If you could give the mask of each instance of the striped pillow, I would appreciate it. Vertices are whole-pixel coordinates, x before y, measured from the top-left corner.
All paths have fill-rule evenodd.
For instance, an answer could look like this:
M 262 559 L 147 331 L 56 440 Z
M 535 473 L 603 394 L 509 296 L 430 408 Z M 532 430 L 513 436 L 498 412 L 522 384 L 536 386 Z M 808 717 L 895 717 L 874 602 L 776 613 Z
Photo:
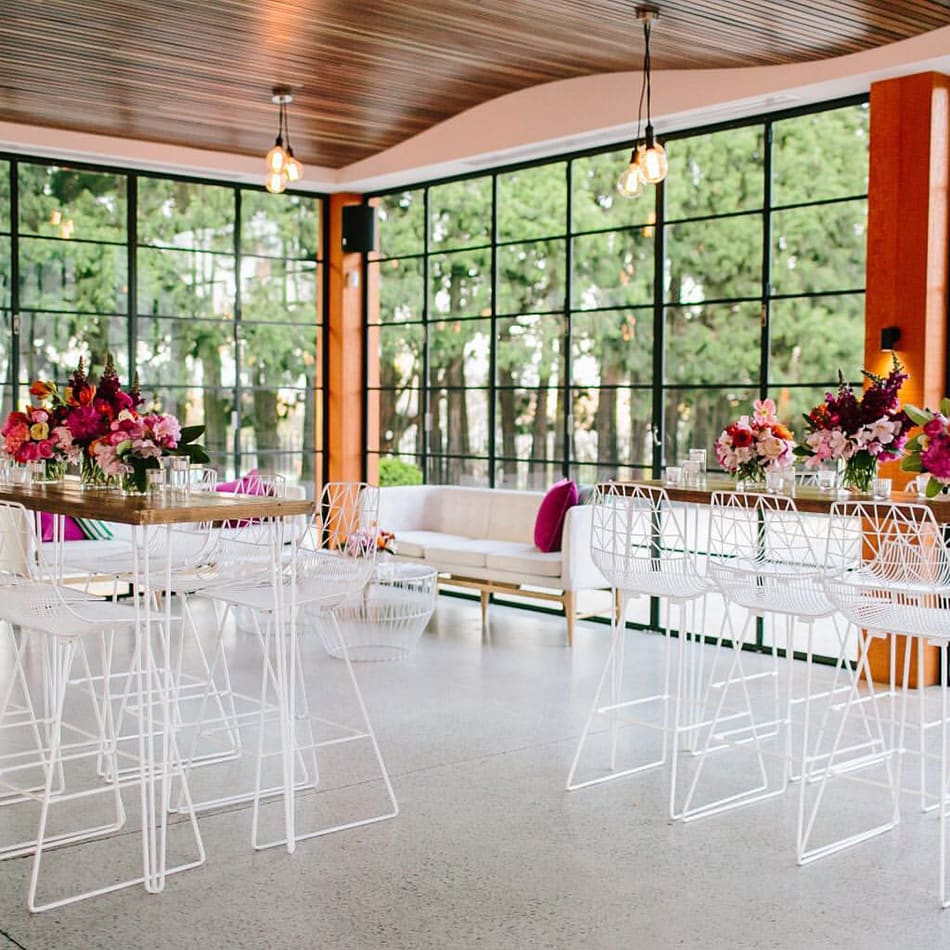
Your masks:
M 106 522 L 94 519 L 76 517 L 75 520 L 81 530 L 87 539 L 94 540 L 110 540 L 114 537 L 113 532 Z

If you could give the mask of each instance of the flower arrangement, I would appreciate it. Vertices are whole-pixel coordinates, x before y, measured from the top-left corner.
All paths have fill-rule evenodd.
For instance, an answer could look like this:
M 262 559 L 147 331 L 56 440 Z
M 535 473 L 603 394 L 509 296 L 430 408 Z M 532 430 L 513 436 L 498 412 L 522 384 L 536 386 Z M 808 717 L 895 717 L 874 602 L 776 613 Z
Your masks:
M 3 451 L 11 458 L 20 463 L 42 461 L 46 463 L 47 475 L 51 477 L 61 474 L 67 462 L 76 455 L 69 430 L 60 424 L 55 414 L 42 405 L 29 405 L 22 411 L 10 412 L 0 432 L 3 437 Z
M 796 455 L 803 458 L 807 467 L 814 468 L 826 461 L 836 461 L 844 466 L 842 485 L 864 492 L 869 491 L 879 463 L 899 459 L 907 442 L 908 432 L 913 424 L 908 414 L 901 408 L 898 396 L 901 386 L 908 376 L 895 354 L 892 368 L 885 378 L 862 369 L 862 374 L 870 383 L 859 397 L 839 373 L 838 393 L 826 393 L 824 400 L 805 416 L 807 431 L 804 442 L 796 448 Z
M 941 400 L 939 412 L 909 405 L 905 407 L 906 413 L 914 424 L 922 427 L 922 432 L 908 440 L 901 466 L 902 470 L 930 475 L 925 491 L 928 498 L 950 491 L 950 398 Z
M 396 553 L 395 536 L 391 531 L 378 530 L 374 527 L 362 527 L 352 532 L 347 536 L 343 546 L 344 554 L 353 557 L 370 557 L 374 552 Z
M 744 415 L 724 429 L 715 443 L 716 460 L 726 471 L 743 479 L 760 481 L 767 470 L 787 468 L 793 463 L 794 435 L 776 417 L 776 404 L 770 399 L 755 401 L 752 416 Z
M 97 385 L 86 376 L 82 358 L 62 394 L 53 382 L 37 380 L 29 386 L 33 403 L 22 412 L 10 412 L 2 430 L 7 454 L 19 461 L 45 459 L 80 464 L 82 481 L 88 484 L 106 484 L 120 480 L 128 490 L 145 491 L 148 468 L 158 468 L 161 455 L 184 455 L 194 462 L 205 462 L 209 460 L 204 448 L 194 442 L 203 432 L 203 426 L 181 427 L 174 415 L 140 411 L 143 400 L 136 380 L 127 393 L 121 386 L 110 353 Z

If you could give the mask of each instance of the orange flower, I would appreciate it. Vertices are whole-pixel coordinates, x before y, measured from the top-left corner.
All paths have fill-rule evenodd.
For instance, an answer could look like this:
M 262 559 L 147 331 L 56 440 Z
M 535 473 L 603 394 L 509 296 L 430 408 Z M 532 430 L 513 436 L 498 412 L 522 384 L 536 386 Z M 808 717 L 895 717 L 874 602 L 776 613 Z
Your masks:
M 41 401 L 49 397 L 52 392 L 54 387 L 49 382 L 37 379 L 32 382 L 29 388 L 30 395 Z

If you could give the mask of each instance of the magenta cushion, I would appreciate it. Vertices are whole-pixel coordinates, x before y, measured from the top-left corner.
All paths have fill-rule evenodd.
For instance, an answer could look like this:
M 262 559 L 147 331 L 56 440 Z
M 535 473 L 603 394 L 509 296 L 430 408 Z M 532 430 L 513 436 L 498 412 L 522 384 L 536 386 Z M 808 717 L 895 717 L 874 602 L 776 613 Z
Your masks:
M 534 543 L 539 550 L 546 553 L 561 551 L 563 526 L 567 510 L 578 502 L 578 491 L 574 480 L 563 479 L 553 484 L 542 501 L 537 514 L 534 532 Z
M 215 490 L 219 492 L 251 494 L 252 495 L 261 495 L 267 493 L 259 478 L 259 473 L 257 469 L 252 469 L 244 476 L 238 479 L 228 482 L 219 483 L 215 486 Z
M 63 533 L 63 541 L 87 540 L 86 535 L 74 519 L 65 515 Z M 53 515 L 46 512 L 41 512 L 40 516 L 41 528 L 41 542 L 48 542 L 53 540 Z
M 244 476 L 231 482 L 219 483 L 214 487 L 217 492 L 237 493 L 252 495 L 263 495 L 272 493 L 260 479 L 259 472 L 256 468 L 251 470 Z M 226 521 L 222 524 L 226 528 L 236 528 L 245 527 L 253 523 L 260 523 L 256 520 L 240 519 L 241 520 Z

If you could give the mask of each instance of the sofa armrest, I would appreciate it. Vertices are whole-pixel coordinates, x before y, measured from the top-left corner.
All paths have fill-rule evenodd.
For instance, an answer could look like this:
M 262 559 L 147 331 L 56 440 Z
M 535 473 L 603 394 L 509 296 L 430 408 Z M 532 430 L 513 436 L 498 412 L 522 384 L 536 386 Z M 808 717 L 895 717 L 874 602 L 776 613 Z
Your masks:
M 568 509 L 566 514 L 562 539 L 562 577 L 563 589 L 569 591 L 604 588 L 609 587 L 608 582 L 593 562 L 591 555 L 591 538 L 593 507 L 586 505 L 577 505 Z

